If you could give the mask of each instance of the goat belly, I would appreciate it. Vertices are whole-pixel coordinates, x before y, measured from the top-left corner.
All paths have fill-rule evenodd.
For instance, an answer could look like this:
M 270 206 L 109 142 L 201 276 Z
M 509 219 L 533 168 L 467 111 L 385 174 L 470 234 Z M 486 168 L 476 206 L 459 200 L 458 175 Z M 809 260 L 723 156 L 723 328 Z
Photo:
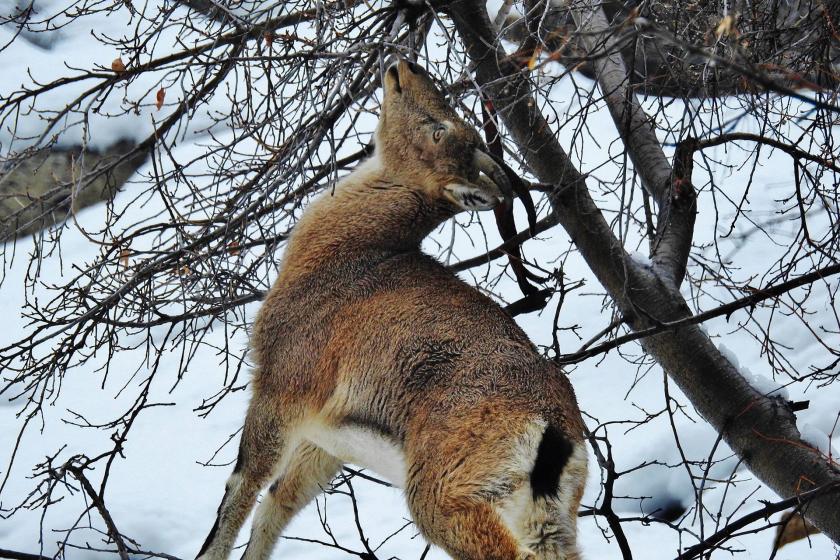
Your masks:
M 305 437 L 314 444 L 345 463 L 351 463 L 370 470 L 387 480 L 395 486 L 401 488 L 405 487 L 406 471 L 405 455 L 400 444 L 387 436 L 376 432 L 368 428 L 355 425 L 335 427 L 321 425 L 306 432 Z

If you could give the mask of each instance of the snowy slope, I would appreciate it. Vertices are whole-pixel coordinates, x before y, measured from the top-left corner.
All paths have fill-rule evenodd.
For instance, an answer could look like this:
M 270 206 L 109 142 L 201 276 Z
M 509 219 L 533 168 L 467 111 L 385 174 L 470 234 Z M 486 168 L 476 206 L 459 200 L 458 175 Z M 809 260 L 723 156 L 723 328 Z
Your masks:
M 152 390 L 152 402 L 179 404 L 152 408 L 142 412 L 125 447 L 125 459 L 116 462 L 108 487 L 107 503 L 120 531 L 138 541 L 144 549 L 193 558 L 212 522 L 235 451 L 236 438 L 219 452 L 212 468 L 201 465 L 240 427 L 247 400 L 246 392 L 233 393 L 206 419 L 193 411 L 223 383 L 218 348 L 229 336 L 219 323 L 192 363 L 187 376 L 173 388 L 179 352 L 167 352 L 162 358 L 162 375 Z M 75 411 L 101 423 L 118 417 L 130 404 L 132 388 L 138 388 L 143 375 L 132 378 L 142 353 L 120 352 L 111 362 L 111 374 L 104 386 L 98 368 L 107 357 L 101 356 L 63 376 L 62 394 L 26 432 L 11 473 L 5 472 L 22 419 L 15 416 L 21 404 L 0 396 L 0 476 L 9 476 L 0 500 L 4 508 L 19 502 L 31 490 L 30 469 L 64 445 L 62 457 L 108 449 L 110 431 L 79 428 L 67 423 Z M 665 407 L 662 371 L 655 366 L 638 371 L 614 351 L 601 359 L 591 359 L 570 369 L 570 376 L 589 425 L 642 418 Z M 51 506 L 42 520 L 40 510 L 20 512 L 0 522 L 0 547 L 28 552 L 54 553 L 63 529 L 75 523 L 82 501 L 77 495 Z M 676 503 L 691 506 L 694 490 L 686 469 L 653 465 L 619 478 L 617 496 L 647 496 L 646 500 L 621 500 L 622 515 L 647 512 Z M 609 434 L 619 471 L 651 460 L 672 466 L 681 460 L 667 415 L 661 415 L 640 428 L 628 432 L 629 424 L 610 425 Z M 561 264 L 570 280 L 586 279 L 586 287 L 568 297 L 560 317 L 560 326 L 578 325 L 584 341 L 609 324 L 596 281 L 578 255 L 573 253 Z M 399 491 L 354 479 L 362 524 L 371 543 L 379 543 L 404 525 L 409 517 Z M 307 508 L 287 530 L 287 537 L 327 540 L 318 515 L 326 511 L 333 537 L 344 547 L 362 550 L 349 499 L 338 494 Z M 20 314 L 30 241 L 19 241 L 16 262 L 5 271 L 0 300 L 0 347 L 16 340 L 28 326 Z M 793 400 L 811 399 L 811 407 L 798 416 L 815 438 L 832 431 L 840 408 L 840 386 L 797 384 L 787 388 Z M 715 512 L 723 501 L 722 516 L 747 513 L 760 505 L 758 500 L 777 498 L 741 468 L 737 485 L 720 484 L 704 493 L 704 503 Z M 790 189 L 793 179 L 789 160 L 766 151 L 754 181 L 765 189 L 754 189 L 749 200 L 755 214 L 776 211 L 779 193 Z M 655 560 L 676 557 L 680 546 L 696 542 L 662 525 L 625 524 L 625 530 L 637 557 Z M 722 318 L 707 323 L 707 331 L 736 355 L 740 365 L 755 374 L 770 375 L 758 343 L 738 326 L 737 312 L 728 322 Z M 614 125 L 604 110 L 588 114 L 587 125 L 600 143 L 586 142 L 581 169 L 613 178 L 616 167 L 599 165 L 616 149 Z M 802 369 L 821 360 L 824 351 L 797 320 L 781 317 L 774 321 L 774 335 L 793 347 L 788 358 Z M 687 458 L 703 461 L 715 444 L 716 434 L 689 407 L 674 419 Z M 732 240 L 718 240 L 727 251 L 735 251 L 743 278 L 763 273 L 781 249 L 755 235 L 736 248 Z M 44 281 L 59 281 L 69 264 L 92 261 L 97 251 L 73 226 L 63 238 L 64 269 L 55 258 L 42 264 Z M 616 544 L 605 539 L 591 516 L 580 522 L 580 541 L 586 558 L 620 558 Z M 348 557 L 344 551 L 288 538 L 278 546 L 277 558 L 335 559 Z M 540 239 L 526 243 L 526 257 L 548 264 L 569 247 L 568 238 L 559 227 Z M 426 545 L 410 526 L 381 546 L 379 557 L 419 558 Z M 786 548 L 776 556 L 780 559 L 834 559 L 835 547 L 822 535 Z M 553 304 L 542 313 L 518 317 L 518 322 L 539 345 L 551 345 Z M 701 197 L 697 229 L 698 243 L 707 243 L 720 236 L 723 225 L 715 224 L 713 199 L 706 192 Z M 484 251 L 478 223 L 467 234 L 456 233 L 452 262 Z M 735 543 L 746 551 L 737 558 L 768 558 L 773 537 L 766 532 L 739 538 Z M 129 128 L 145 135 L 150 121 L 148 112 L 129 125 L 105 120 L 95 125 L 103 138 L 115 138 Z M 730 170 L 721 165 L 716 178 L 737 199 L 747 181 L 749 170 Z M 716 450 L 712 478 L 726 478 L 739 466 L 723 444 Z M 574 113 L 573 84 L 567 79 L 551 91 L 560 112 Z M 16 64 L 46 66 L 50 56 L 29 45 Z M 99 207 L 80 212 L 79 224 L 94 227 L 103 223 L 104 209 Z M 599 473 L 593 458 L 585 505 L 593 505 L 598 495 Z M 571 331 L 560 331 L 561 350 L 573 353 L 583 342 Z M 64 33 L 64 47 L 85 54 L 84 34 Z M 827 298 L 811 325 L 829 324 L 835 310 Z M 500 243 L 490 213 L 480 216 L 491 247 Z M 496 290 L 508 302 L 519 297 L 514 283 L 507 279 Z M 186 142 L 175 150 L 176 159 L 202 154 L 202 148 Z M 73 541 L 101 544 L 100 535 L 88 530 L 85 540 L 77 532 Z M 433 237 L 441 245 L 449 244 L 451 230 L 446 225 Z M 106 64 L 113 56 L 87 53 L 90 61 Z M 710 296 L 700 296 L 698 310 L 717 305 Z M 231 343 L 245 351 L 247 339 L 240 332 Z M 469 281 L 485 274 L 480 268 L 461 275 Z M 568 128 L 560 132 L 564 147 L 573 143 Z M 671 396 L 686 405 L 687 401 L 672 383 Z M 720 150 L 713 154 L 723 161 L 739 157 Z M 706 536 L 714 531 L 714 519 L 704 518 Z M 639 346 L 632 342 L 622 351 L 639 356 Z M 70 551 L 69 558 L 88 558 L 96 555 Z M 678 116 L 682 109 L 676 102 L 668 111 Z M 615 203 L 608 196 L 601 196 L 605 208 Z M 834 447 L 840 447 L 840 430 L 835 430 Z M 101 529 L 101 520 L 93 513 L 91 523 Z M 426 558 L 446 558 L 437 549 Z M 137 172 L 140 178 L 150 171 L 148 165 Z M 631 231 L 627 249 L 636 248 Z M 725 301 L 732 297 L 723 291 L 716 295 Z M 437 246 L 429 241 L 426 248 L 437 253 Z M 718 552 L 712 558 L 728 558 L 728 553 Z M 115 203 L 129 204 L 125 194 Z M 699 520 L 689 527 L 699 532 Z M 257 304 L 247 307 L 253 317 Z
M 170 394 L 168 383 L 157 387 L 153 402 L 179 402 L 179 406 L 154 408 L 143 413 L 126 446 L 127 459 L 117 465 L 109 485 L 108 503 L 121 531 L 140 541 L 145 548 L 187 558 L 197 550 L 211 522 L 229 467 L 205 468 L 195 462 L 208 459 L 218 445 L 239 428 L 246 401 L 245 393 L 232 394 L 208 419 L 198 419 L 192 410 L 221 383 L 218 360 L 210 348 L 193 362 L 188 377 Z M 71 408 L 103 421 L 116 417 L 127 404 L 114 396 L 126 379 L 114 375 L 104 389 L 99 388 L 100 378 L 90 365 L 67 373 L 61 398 L 46 414 L 44 431 L 29 430 L 2 502 L 12 504 L 30 489 L 27 469 L 67 442 L 66 455 L 108 444 L 102 432 L 90 433 L 60 422 Z M 654 411 L 663 408 L 662 377 L 656 366 L 639 381 L 631 368 L 613 352 L 602 361 L 592 359 L 574 368 L 572 377 L 583 411 L 603 422 L 644 416 L 639 409 Z M 680 459 L 666 418 L 660 417 L 643 429 L 625 434 L 620 426 L 609 431 L 620 470 L 653 459 L 673 465 Z M 650 467 L 620 480 L 618 495 L 652 496 L 643 508 L 647 511 L 675 499 L 688 506 L 692 499 L 692 487 L 685 470 Z M 399 528 L 408 517 L 398 491 L 360 482 L 355 483 L 368 536 L 373 543 Z M 829 433 L 840 398 L 837 386 L 790 389 L 793 398 L 812 398 L 812 407 L 800 415 L 803 421 Z M 20 258 L 3 283 L 2 313 L 7 327 L 0 342 L 11 342 L 25 327 L 19 315 L 24 260 Z M 22 513 L 0 523 L 0 545 L 32 552 L 38 540 L 40 511 Z M 650 558 L 673 558 L 678 545 L 672 530 L 636 525 L 626 527 L 632 545 Z M 609 321 L 600 312 L 600 297 L 572 297 L 560 318 L 563 324 L 578 323 L 586 334 L 594 333 Z M 765 369 L 752 339 L 735 332 L 721 318 L 707 326 L 711 334 L 723 334 L 728 348 L 736 349 L 742 365 L 757 373 Z M 699 460 L 707 455 L 717 435 L 694 415 L 695 422 L 678 416 L 678 426 L 688 454 Z M 329 522 L 339 543 L 360 549 L 347 498 L 336 497 L 329 500 Z M 589 517 L 581 522 L 582 547 L 589 557 L 617 557 L 616 545 L 605 542 Z M 796 324 L 782 325 L 779 335 L 799 343 L 792 358 L 805 366 L 819 351 Z M 424 544 L 408 529 L 385 545 L 383 558 L 392 554 L 410 558 L 420 554 Z M 288 541 L 279 547 L 288 557 L 343 558 L 344 553 L 307 543 Z M 15 403 L 5 402 L 0 410 L 0 446 L 5 461 L 16 431 Z M 537 343 L 550 344 L 552 313 L 524 316 L 519 321 Z M 288 535 L 324 539 L 316 508 L 311 507 L 295 521 Z M 78 512 L 75 501 L 51 506 L 43 526 L 48 529 L 66 527 Z M 550 237 L 527 244 L 529 258 L 549 257 L 568 242 L 559 230 Z M 91 259 L 95 253 L 83 237 L 70 231 L 64 240 L 64 251 L 75 263 Z M 768 533 L 742 539 L 748 558 L 766 556 L 771 543 Z M 727 509 L 760 486 L 747 480 L 728 490 Z M 574 254 L 564 265 L 568 276 L 595 282 Z M 139 358 L 123 352 L 111 364 L 112 371 L 130 373 Z M 826 537 L 814 537 L 812 558 L 832 558 L 833 548 Z M 760 270 L 766 252 L 760 244 L 755 250 L 747 247 L 742 252 L 758 262 L 743 262 Z M 598 472 L 593 468 L 585 504 L 591 504 L 598 491 Z M 79 221 L 92 224 L 101 219 L 101 207 L 84 211 Z M 804 543 L 784 549 L 778 558 L 802 558 Z M 454 253 L 462 258 L 475 252 L 461 237 Z M 227 446 L 216 462 L 231 461 L 235 455 L 235 446 Z M 51 278 L 61 274 L 55 263 L 47 263 L 44 277 Z M 561 348 L 571 352 L 580 343 L 566 335 Z M 733 459 L 716 466 L 721 477 L 734 467 Z M 47 532 L 45 552 L 52 552 L 56 538 Z M 501 292 L 515 300 L 516 290 L 509 282 Z M 773 499 L 772 493 L 762 488 L 752 498 Z M 706 503 L 718 503 L 720 491 L 708 492 Z M 628 500 L 625 512 L 638 511 L 638 502 Z M 607 120 L 589 126 L 603 126 L 604 134 L 612 134 Z M 171 361 L 174 372 L 179 354 L 173 353 L 162 362 Z M 493 232 L 494 225 L 485 214 L 486 231 Z M 768 169 L 768 176 L 779 177 L 784 171 Z M 16 248 L 20 254 L 29 249 L 24 241 Z M 726 457 L 730 453 L 720 448 L 716 457 Z M 216 344 L 226 335 L 219 327 Z M 244 337 L 234 342 L 245 349 Z

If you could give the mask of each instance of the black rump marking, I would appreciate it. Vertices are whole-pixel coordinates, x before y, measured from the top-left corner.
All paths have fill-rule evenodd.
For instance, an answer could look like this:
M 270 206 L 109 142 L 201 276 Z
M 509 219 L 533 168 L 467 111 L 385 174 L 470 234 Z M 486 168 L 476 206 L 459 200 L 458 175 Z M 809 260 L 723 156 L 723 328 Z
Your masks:
M 530 481 L 534 499 L 541 497 L 553 496 L 557 494 L 560 476 L 573 450 L 573 445 L 562 433 L 550 424 L 546 429 L 538 448 L 535 463 L 530 476 Z

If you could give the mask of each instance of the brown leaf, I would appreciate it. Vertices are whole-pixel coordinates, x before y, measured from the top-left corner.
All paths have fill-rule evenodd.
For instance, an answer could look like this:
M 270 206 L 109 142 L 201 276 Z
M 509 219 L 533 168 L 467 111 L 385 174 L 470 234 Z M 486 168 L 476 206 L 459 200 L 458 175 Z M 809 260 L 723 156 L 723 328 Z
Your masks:
M 122 248 L 120 252 L 120 261 L 123 266 L 127 268 L 129 265 L 129 259 L 130 253 L 129 249 L 125 248 Z
M 125 65 L 121 58 L 122 57 L 118 57 L 112 61 L 111 66 L 112 71 L 119 74 L 125 71 L 126 69 Z
M 716 29 L 715 33 L 717 38 L 720 39 L 725 36 L 728 36 L 736 33 L 735 26 L 735 18 L 730 14 L 726 14 L 721 20 Z
M 165 97 L 165 91 L 162 87 L 157 91 L 156 98 L 156 105 L 157 111 L 161 109 L 164 103 Z
M 528 70 L 533 71 L 538 64 L 540 55 L 542 51 L 539 46 L 533 50 L 532 55 L 527 63 Z
M 789 511 L 782 515 L 781 522 L 777 529 L 776 540 L 776 548 L 780 548 L 788 544 L 803 539 L 811 535 L 818 534 L 820 531 L 812 524 L 800 514 L 795 511 Z

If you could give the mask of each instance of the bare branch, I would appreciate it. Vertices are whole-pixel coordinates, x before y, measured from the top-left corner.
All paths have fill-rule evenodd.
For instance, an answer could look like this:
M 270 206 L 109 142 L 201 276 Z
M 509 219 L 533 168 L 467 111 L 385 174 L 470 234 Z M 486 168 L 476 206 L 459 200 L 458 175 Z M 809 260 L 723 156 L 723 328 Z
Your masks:
M 734 534 L 741 529 L 757 521 L 768 518 L 773 514 L 794 507 L 807 513 L 808 504 L 816 498 L 828 494 L 835 494 L 840 492 L 840 483 L 831 483 L 775 503 L 768 503 L 762 508 L 745 515 L 730 523 L 725 527 L 694 546 L 690 547 L 675 560 L 690 560 L 702 556 L 704 552 L 715 549 L 720 542 Z
M 574 353 L 557 356 L 556 361 L 561 364 L 572 364 L 607 352 L 624 344 L 686 325 L 698 324 L 717 317 L 724 316 L 728 317 L 735 311 L 748 307 L 752 307 L 765 300 L 772 299 L 799 287 L 808 285 L 814 282 L 840 273 L 840 265 L 833 265 L 801 276 L 795 279 L 765 288 L 753 289 L 751 294 L 708 311 L 703 312 L 673 322 L 661 323 L 647 329 L 626 334 L 603 344 Z
M 615 29 L 611 28 L 600 2 L 589 0 L 576 0 L 571 7 L 572 14 L 581 31 L 580 41 L 593 60 L 592 64 L 607 105 L 636 171 L 640 176 L 642 183 L 659 207 L 657 219 L 657 236 L 651 257 L 659 272 L 677 286 L 682 282 L 691 245 L 696 210 L 695 193 L 691 181 L 691 158 L 694 152 L 688 152 L 687 157 L 678 151 L 675 157 L 675 171 L 668 162 L 661 145 L 655 134 L 653 123 L 643 109 L 631 87 L 630 76 L 615 40 Z

